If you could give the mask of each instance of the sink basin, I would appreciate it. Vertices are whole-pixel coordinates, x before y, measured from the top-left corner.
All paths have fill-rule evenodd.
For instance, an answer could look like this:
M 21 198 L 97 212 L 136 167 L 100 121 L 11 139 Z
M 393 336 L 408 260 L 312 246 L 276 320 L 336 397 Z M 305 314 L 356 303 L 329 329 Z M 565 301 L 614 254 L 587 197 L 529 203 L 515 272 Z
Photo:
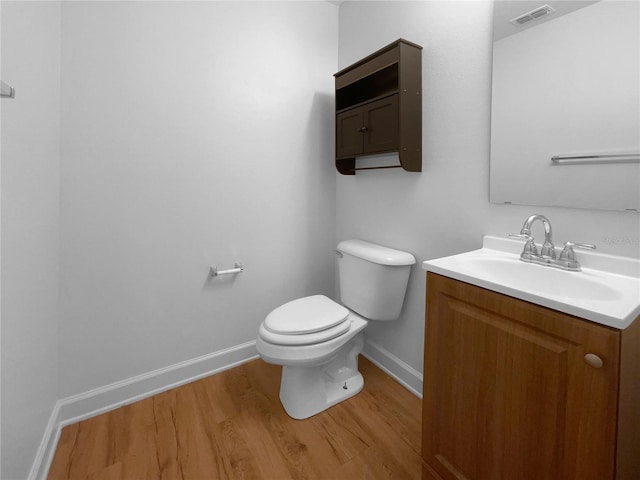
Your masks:
M 495 256 L 479 256 L 466 259 L 464 267 L 472 274 L 498 282 L 502 279 L 508 278 L 510 287 L 549 296 L 558 296 L 573 299 L 604 301 L 615 301 L 621 298 L 620 292 L 608 286 L 603 278 L 588 272 L 576 275 L 576 272 L 570 272 L 519 261 L 519 257 L 515 259 Z
M 519 256 L 523 246 L 522 242 L 499 237 L 485 236 L 482 249 L 465 253 L 423 262 L 424 269 L 527 301 L 620 329 L 626 328 L 640 313 L 640 260 L 588 252 L 577 253 L 583 266 L 582 271 L 572 272 L 546 266 L 521 261 Z

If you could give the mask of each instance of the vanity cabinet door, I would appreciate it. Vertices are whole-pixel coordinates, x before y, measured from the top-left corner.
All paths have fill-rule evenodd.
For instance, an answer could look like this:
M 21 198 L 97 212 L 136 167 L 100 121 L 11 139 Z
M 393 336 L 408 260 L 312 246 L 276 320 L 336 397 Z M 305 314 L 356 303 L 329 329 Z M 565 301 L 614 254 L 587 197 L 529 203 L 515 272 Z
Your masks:
M 427 319 L 426 323 L 423 410 L 423 477 L 436 479 L 503 480 L 597 480 L 614 479 L 617 390 L 619 364 L 619 331 L 602 326 L 429 272 L 427 279 Z M 585 362 L 585 354 L 596 354 L 604 363 L 599 369 Z

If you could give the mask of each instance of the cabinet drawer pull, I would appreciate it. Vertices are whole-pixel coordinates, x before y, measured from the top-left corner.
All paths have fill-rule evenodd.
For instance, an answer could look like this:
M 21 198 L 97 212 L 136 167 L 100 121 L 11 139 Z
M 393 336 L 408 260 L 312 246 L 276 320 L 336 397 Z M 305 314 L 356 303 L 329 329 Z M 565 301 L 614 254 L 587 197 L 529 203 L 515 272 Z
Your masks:
M 594 354 L 589 353 L 584 356 L 584 358 L 585 362 L 589 365 L 594 368 L 601 368 L 604 364 L 602 359 L 598 356 Z

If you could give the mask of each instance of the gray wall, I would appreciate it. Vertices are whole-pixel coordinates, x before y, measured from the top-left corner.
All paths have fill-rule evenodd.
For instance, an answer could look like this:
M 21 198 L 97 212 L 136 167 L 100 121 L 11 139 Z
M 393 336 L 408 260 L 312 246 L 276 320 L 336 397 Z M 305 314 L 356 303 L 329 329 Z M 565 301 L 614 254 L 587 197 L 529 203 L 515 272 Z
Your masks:
M 338 8 L 326 2 L 256 3 L 237 2 L 71 2 L 63 4 L 62 50 L 61 278 L 60 395 L 64 397 L 256 339 L 258 325 L 271 309 L 296 296 L 333 291 L 335 180 L 332 164 L 333 71 L 336 67 Z M 207 282 L 209 264 L 229 269 L 238 260 L 247 268 L 240 276 Z
M 2 99 L 1 164 L 1 215 L 2 303 L 1 307 L 2 455 L 1 478 L 9 480 L 26 478 L 58 395 L 58 290 L 60 114 L 60 4 L 51 2 L 3 2 L 2 7 L 2 79 L 16 88 L 16 99 Z

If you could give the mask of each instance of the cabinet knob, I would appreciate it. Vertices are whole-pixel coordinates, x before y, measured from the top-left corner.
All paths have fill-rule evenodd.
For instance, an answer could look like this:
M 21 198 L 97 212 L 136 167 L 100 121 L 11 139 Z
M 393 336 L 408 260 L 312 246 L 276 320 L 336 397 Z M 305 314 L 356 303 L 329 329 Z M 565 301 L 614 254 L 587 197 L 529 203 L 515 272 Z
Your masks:
M 594 354 L 589 353 L 584 356 L 584 358 L 585 362 L 589 365 L 594 368 L 601 368 L 604 364 L 602 359 L 598 356 Z
M 359 132 L 363 133 L 367 131 L 368 131 L 368 127 L 364 126 L 363 126 L 358 129 Z

